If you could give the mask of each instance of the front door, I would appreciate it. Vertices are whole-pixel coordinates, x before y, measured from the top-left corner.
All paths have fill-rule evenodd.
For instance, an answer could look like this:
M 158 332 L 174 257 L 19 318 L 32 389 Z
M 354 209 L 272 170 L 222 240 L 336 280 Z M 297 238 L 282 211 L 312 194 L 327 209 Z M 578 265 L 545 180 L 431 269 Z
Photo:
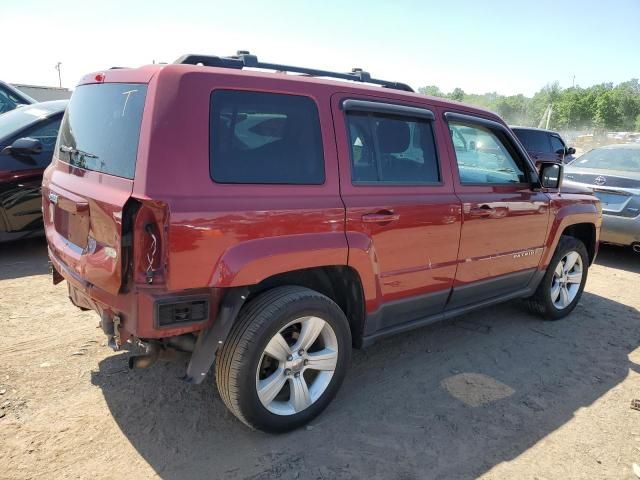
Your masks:
M 384 98 L 334 94 L 332 104 L 339 156 L 341 195 L 346 208 L 346 228 L 349 247 L 349 263 L 360 272 L 372 267 L 373 285 L 363 282 L 368 318 L 364 334 L 368 335 L 425 317 L 443 310 L 452 286 L 455 273 L 460 230 L 460 204 L 453 192 L 451 166 L 438 155 L 436 144 L 446 142 L 445 131 L 438 131 L 432 111 L 423 105 L 400 105 Z
M 549 215 L 549 199 L 545 193 L 532 189 L 532 166 L 517 146 L 508 130 L 500 124 L 465 115 L 447 114 L 451 140 L 449 144 L 457 167 L 454 177 L 455 190 L 462 203 L 463 218 L 458 265 L 453 292 L 448 307 L 455 308 L 524 289 L 532 279 L 543 252 Z
M 9 153 L 0 153 L 0 227 L 9 232 L 28 232 L 42 229 L 42 204 L 40 191 L 43 171 L 50 164 L 61 120 L 61 116 L 51 120 L 47 120 L 20 132 L 18 136 L 7 139 L 6 144 L 0 145 L 0 151 L 6 146 L 10 145 L 19 138 L 27 137 L 34 138 L 40 141 L 43 147 L 41 153 L 28 155 L 17 155 Z

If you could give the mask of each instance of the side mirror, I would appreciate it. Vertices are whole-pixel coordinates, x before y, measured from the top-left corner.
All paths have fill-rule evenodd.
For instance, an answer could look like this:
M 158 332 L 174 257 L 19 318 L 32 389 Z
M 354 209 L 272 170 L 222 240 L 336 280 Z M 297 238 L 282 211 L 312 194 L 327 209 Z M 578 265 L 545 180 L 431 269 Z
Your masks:
M 38 154 L 43 151 L 43 146 L 40 140 L 28 137 L 26 137 L 15 140 L 12 145 L 4 148 L 1 153 L 4 154 L 8 154 L 16 156 L 26 156 Z
M 539 165 L 539 175 L 542 188 L 555 189 L 559 189 L 561 184 L 563 171 L 563 166 L 560 164 L 552 162 L 541 162 Z
M 566 149 L 566 155 L 574 155 L 576 153 L 576 149 L 573 147 L 569 147 L 567 148 Z

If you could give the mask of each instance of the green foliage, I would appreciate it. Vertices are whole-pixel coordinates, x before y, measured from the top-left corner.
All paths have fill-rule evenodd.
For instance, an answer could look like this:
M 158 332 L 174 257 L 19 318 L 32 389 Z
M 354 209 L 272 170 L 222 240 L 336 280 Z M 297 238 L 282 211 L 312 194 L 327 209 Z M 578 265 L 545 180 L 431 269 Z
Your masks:
M 455 88 L 448 96 L 450 99 L 458 101 L 463 101 L 466 95 L 464 91 L 460 88 Z
M 494 92 L 482 94 L 467 94 L 460 87 L 446 94 L 433 84 L 419 89 L 420 93 L 464 102 L 494 111 L 511 124 L 534 126 L 538 125 L 549 105 L 553 106 L 549 128 L 561 130 L 577 129 L 629 131 L 633 130 L 640 131 L 640 82 L 637 78 L 617 85 L 606 83 L 584 88 L 578 86 L 564 89 L 556 82 L 545 86 L 532 97 L 526 97 L 522 94 L 506 96 Z
M 418 89 L 419 93 L 430 96 L 440 97 L 444 97 L 445 95 L 437 86 L 433 85 L 427 85 L 429 86 L 422 87 Z

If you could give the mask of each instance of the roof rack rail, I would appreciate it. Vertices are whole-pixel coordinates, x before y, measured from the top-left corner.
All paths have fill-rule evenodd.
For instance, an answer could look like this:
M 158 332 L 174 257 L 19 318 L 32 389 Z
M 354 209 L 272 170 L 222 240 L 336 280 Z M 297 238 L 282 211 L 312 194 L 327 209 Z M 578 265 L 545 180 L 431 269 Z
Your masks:
M 372 78 L 370 74 L 360 68 L 353 68 L 351 73 L 344 73 L 278 64 L 259 62 L 257 56 L 251 54 L 247 51 L 238 51 L 236 55 L 226 57 L 192 54 L 186 54 L 177 59 L 173 64 L 188 64 L 197 65 L 201 64 L 205 66 L 237 69 L 250 68 L 259 68 L 287 72 L 297 73 L 310 76 L 335 78 L 380 85 L 384 87 L 411 92 L 415 91 L 408 85 L 403 83 L 383 80 Z

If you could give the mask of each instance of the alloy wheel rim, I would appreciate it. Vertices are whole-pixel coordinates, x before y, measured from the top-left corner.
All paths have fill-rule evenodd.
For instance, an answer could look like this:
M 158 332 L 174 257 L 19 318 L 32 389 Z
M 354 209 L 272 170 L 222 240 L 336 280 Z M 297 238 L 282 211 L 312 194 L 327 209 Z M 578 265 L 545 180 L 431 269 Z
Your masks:
M 256 388 L 259 400 L 266 409 L 272 413 L 285 416 L 299 413 L 314 404 L 327 389 L 335 372 L 338 358 L 338 344 L 336 334 L 327 321 L 315 316 L 304 316 L 291 321 L 276 333 L 270 340 L 263 351 L 256 373 Z
M 555 268 L 551 284 L 551 299 L 553 304 L 557 309 L 561 310 L 568 307 L 576 297 L 580 289 L 584 273 L 582 259 L 580 255 L 575 251 L 571 251 L 562 258 Z

